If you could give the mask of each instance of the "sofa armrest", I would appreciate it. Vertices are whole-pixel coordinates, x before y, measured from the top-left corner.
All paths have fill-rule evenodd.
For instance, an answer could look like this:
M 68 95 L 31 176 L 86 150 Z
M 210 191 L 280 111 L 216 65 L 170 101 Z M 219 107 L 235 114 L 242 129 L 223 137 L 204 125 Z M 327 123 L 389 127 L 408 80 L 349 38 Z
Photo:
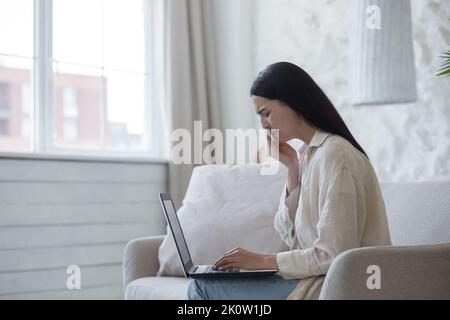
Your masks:
M 441 244 L 439 245 L 368 247 L 353 249 L 340 254 L 333 262 L 326 276 L 319 299 L 450 299 L 450 244 Z M 379 289 L 376 288 L 377 284 L 375 281 L 377 265 L 379 269 Z M 372 264 L 376 267 L 369 268 Z
M 125 247 L 123 255 L 123 277 L 124 291 L 129 283 L 136 279 L 144 277 L 155 276 L 159 268 L 158 253 L 159 248 L 165 236 L 153 236 L 151 237 L 138 238 L 129 241 Z

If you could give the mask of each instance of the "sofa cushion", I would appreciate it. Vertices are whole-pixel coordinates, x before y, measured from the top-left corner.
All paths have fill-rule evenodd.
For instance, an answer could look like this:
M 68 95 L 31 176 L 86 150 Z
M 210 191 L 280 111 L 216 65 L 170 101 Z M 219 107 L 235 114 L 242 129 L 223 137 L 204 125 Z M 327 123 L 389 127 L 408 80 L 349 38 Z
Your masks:
M 433 182 L 427 182 L 381 183 L 381 189 L 385 202 L 391 237 L 392 241 L 394 245 L 420 245 L 446 243 L 450 243 L 450 181 L 437 181 Z
M 279 197 L 282 192 L 286 178 L 286 169 L 281 166 L 275 175 L 261 175 L 262 165 L 258 164 L 232 165 L 207 165 L 196 167 L 193 172 L 182 207 L 178 211 L 178 215 L 194 264 L 212 264 L 226 252 L 236 247 L 241 247 L 260 253 L 276 253 L 287 249 L 274 227 L 273 222 L 278 207 Z M 165 237 L 159 249 L 159 276 L 183 276 L 182 267 L 177 254 L 171 234 Z
M 186 299 L 187 288 L 189 279 L 182 277 L 145 277 L 132 281 L 127 287 L 125 293 L 125 299 L 130 300 L 181 300 Z

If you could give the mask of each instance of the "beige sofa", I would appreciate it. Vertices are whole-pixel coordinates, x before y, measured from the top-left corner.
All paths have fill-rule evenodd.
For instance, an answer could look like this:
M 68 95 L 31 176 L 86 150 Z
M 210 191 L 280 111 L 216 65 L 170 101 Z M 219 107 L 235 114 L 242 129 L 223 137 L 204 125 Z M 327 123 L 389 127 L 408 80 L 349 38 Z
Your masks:
M 386 205 L 392 240 L 394 245 L 390 247 L 369 247 L 350 250 L 339 255 L 331 265 L 321 292 L 320 299 L 450 299 L 450 181 L 438 182 L 394 183 L 385 183 L 381 185 Z M 159 267 L 158 260 L 158 250 L 164 236 L 158 236 L 132 240 L 126 246 L 123 258 L 124 293 L 126 299 L 184 299 L 188 280 L 182 277 L 155 277 Z M 379 267 L 380 289 L 367 287 L 373 272 L 369 267 L 374 265 Z

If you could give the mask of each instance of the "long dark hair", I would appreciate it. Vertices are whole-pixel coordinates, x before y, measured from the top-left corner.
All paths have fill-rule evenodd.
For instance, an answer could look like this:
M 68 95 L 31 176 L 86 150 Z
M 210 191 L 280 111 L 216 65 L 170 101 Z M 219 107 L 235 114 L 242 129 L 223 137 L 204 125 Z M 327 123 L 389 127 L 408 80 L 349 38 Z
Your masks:
M 310 76 L 302 69 L 297 65 L 287 62 L 279 62 L 270 65 L 260 72 L 254 82 L 250 90 L 250 95 L 260 96 L 272 100 L 278 100 L 284 103 L 306 119 L 310 123 L 321 130 L 338 135 L 344 138 L 367 157 L 366 153 L 353 137 L 348 128 L 332 103 L 326 95 Z

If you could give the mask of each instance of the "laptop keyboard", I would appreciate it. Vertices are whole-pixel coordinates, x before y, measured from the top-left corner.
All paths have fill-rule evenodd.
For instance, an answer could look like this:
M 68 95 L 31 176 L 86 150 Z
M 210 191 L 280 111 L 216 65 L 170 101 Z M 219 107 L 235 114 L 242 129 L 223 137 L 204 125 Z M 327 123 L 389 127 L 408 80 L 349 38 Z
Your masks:
M 233 273 L 240 272 L 240 269 L 238 268 L 232 268 L 224 270 L 218 270 L 213 268 L 213 265 L 211 265 L 207 268 L 206 272 L 211 273 Z

